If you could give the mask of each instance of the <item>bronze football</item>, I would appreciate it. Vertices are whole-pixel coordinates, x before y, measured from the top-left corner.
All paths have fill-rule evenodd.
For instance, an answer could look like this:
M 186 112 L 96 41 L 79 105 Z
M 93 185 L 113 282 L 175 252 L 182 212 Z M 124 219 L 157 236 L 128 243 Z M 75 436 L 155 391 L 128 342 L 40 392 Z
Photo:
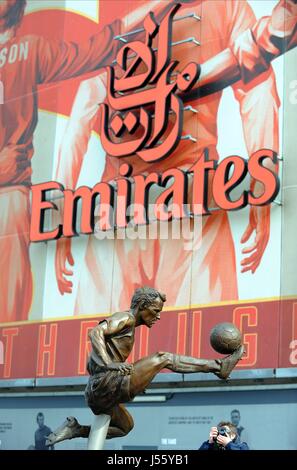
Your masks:
M 222 354 L 230 354 L 234 352 L 242 343 L 242 335 L 239 329 L 232 323 L 220 323 L 215 326 L 211 331 L 210 336 L 210 343 L 214 350 Z

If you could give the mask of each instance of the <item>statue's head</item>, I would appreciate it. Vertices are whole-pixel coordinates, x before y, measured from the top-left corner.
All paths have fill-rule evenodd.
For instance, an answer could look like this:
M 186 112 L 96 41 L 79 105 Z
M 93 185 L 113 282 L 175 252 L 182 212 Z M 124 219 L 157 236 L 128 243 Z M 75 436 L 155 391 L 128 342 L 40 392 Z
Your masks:
M 137 288 L 132 298 L 131 305 L 131 310 L 136 311 L 141 319 L 141 323 L 144 324 L 150 328 L 152 327 L 154 323 L 160 319 L 160 312 L 162 311 L 163 305 L 166 300 L 166 296 L 164 294 L 153 288 L 147 287 Z
M 0 0 L 0 18 L 4 23 L 5 28 L 9 29 L 15 26 L 18 26 L 21 21 L 23 17 L 26 4 L 26 0 Z

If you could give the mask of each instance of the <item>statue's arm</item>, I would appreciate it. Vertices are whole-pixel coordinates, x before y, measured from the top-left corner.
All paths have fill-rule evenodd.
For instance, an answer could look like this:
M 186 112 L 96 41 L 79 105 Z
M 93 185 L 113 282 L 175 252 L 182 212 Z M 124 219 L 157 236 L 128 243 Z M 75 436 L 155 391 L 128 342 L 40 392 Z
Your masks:
M 106 337 L 106 331 L 108 331 L 107 324 L 107 322 L 103 322 L 98 325 L 93 329 L 90 331 L 89 336 L 92 346 L 94 352 L 101 358 L 105 365 L 112 363 L 111 359 L 108 355 L 106 348 L 105 335 Z

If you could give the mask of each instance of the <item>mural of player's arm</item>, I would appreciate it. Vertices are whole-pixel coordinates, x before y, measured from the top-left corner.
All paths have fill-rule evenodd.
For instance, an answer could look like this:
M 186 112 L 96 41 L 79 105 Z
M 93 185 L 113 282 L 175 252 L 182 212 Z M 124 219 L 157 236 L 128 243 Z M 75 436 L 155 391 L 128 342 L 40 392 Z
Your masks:
M 262 73 L 268 70 L 270 65 L 271 61 L 297 46 L 297 0 L 280 0 L 273 10 L 271 16 L 260 18 L 256 23 L 241 34 L 234 42 L 231 46 L 207 61 L 201 65 L 199 80 L 196 87 L 183 100 L 188 101 L 193 99 L 206 96 L 224 88 L 240 80 L 245 83 L 249 83 Z
M 105 26 L 100 32 L 92 36 L 87 42 L 83 43 L 65 42 L 57 40 L 51 40 L 41 37 L 36 37 L 37 45 L 37 66 L 38 74 L 37 83 L 40 84 L 72 78 L 82 74 L 91 72 L 104 66 L 111 63 L 114 58 L 117 51 L 122 43 L 114 39 L 117 36 L 126 32 L 134 30 L 138 28 L 146 15 L 151 11 L 155 13 L 157 20 L 160 20 L 174 4 L 176 0 L 151 0 L 124 17 L 116 20 L 109 25 Z
M 248 154 L 250 156 L 260 149 L 268 149 L 278 153 L 279 141 L 279 126 L 278 117 L 279 101 L 274 73 L 271 67 L 268 67 L 265 73 L 259 79 L 246 84 L 243 80 L 232 85 L 233 90 L 235 97 L 239 103 L 245 142 Z M 242 272 L 250 271 L 254 274 L 260 263 L 269 239 L 270 231 L 270 206 L 263 206 L 259 207 L 251 206 L 249 216 L 249 223 L 241 239 L 241 243 L 246 244 L 255 231 L 255 241 L 249 246 L 244 248 L 242 251 L 244 257 L 241 262 Z M 232 30 L 229 41 L 229 47 L 232 47 L 245 31 L 252 27 L 256 22 L 255 16 L 247 2 L 237 2 L 233 11 L 232 26 Z M 262 194 L 263 189 L 259 182 L 251 181 L 251 188 L 255 196 Z M 273 163 L 269 160 L 268 166 L 273 166 Z
M 58 159 L 55 179 L 60 182 L 68 189 L 75 189 L 79 178 L 83 160 L 87 150 L 92 131 L 98 116 L 99 105 L 104 102 L 107 94 L 106 89 L 106 84 L 107 76 L 106 71 L 102 73 L 81 82 L 74 100 L 72 108 L 61 143 L 58 154 Z
M 37 44 L 37 83 L 42 84 L 69 79 L 95 70 L 105 66 L 108 63 L 114 59 L 118 46 L 113 40 L 114 35 L 119 33 L 121 29 L 121 20 L 117 20 L 110 25 L 106 26 L 97 34 L 93 36 L 85 43 L 66 42 L 57 40 L 49 40 L 41 36 L 36 38 Z
M 269 71 L 271 61 L 297 45 L 297 0 L 280 0 L 273 10 L 271 16 L 262 18 L 240 35 L 229 48 L 208 61 L 201 66 L 201 72 L 197 88 L 193 92 L 194 96 L 205 96 L 240 80 L 244 83 L 246 89 L 251 88 L 261 80 L 261 73 L 264 78 Z M 268 90 L 263 90 L 262 97 L 258 92 L 258 103 L 262 108 L 246 106 L 247 116 L 246 114 L 247 129 L 245 135 L 250 154 L 257 148 L 249 147 L 248 133 L 259 149 L 271 149 L 278 152 L 278 138 L 276 116 L 276 110 L 270 115 L 270 107 L 266 107 L 269 101 Z M 260 262 L 269 239 L 270 215 L 270 207 L 251 207 L 249 224 L 241 240 L 245 244 L 251 236 L 254 230 L 256 231 L 255 241 L 250 247 L 243 249 L 243 253 L 250 255 L 242 261 L 242 273 L 250 270 L 254 273 Z M 252 189 L 255 195 L 261 194 L 262 189 L 259 183 L 252 182 Z M 270 160 L 265 160 L 264 165 L 274 171 L 278 171 L 276 167 Z M 268 126 L 265 132 L 256 132 L 256 141 L 253 137 L 254 130 L 261 130 L 259 118 L 262 122 L 262 127 Z M 274 138 L 274 142 L 269 142 L 269 135 Z M 273 95 L 276 101 L 276 94 L 274 90 Z M 257 116 L 257 109 L 261 110 Z
M 256 23 L 252 29 L 245 32 L 234 44 L 231 50 L 236 58 L 240 71 L 241 78 L 245 83 L 249 83 L 256 76 L 269 68 L 271 61 L 297 45 L 297 0 L 280 0 L 273 10 L 271 16 L 262 18 Z
M 104 101 L 106 97 L 106 71 L 87 80 L 82 81 L 78 89 L 71 112 L 61 144 L 59 151 L 55 180 L 61 182 L 67 189 L 75 189 L 76 187 L 93 128 L 96 120 L 99 107 Z M 55 259 L 55 268 L 58 287 L 61 294 L 72 292 L 72 282 L 64 276 L 72 276 L 73 272 L 66 267 L 67 261 L 71 266 L 75 265 L 71 250 L 71 239 L 61 239 L 57 240 Z

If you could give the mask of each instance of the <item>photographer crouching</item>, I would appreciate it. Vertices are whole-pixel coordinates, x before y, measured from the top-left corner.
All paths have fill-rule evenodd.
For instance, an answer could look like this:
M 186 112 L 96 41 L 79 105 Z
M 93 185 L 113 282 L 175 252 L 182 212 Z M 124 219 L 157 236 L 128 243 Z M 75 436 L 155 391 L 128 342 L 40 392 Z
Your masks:
M 200 450 L 249 450 L 248 446 L 245 442 L 241 442 L 241 441 L 237 433 L 236 427 L 232 423 L 228 422 L 220 422 L 217 427 L 212 427 L 209 436 L 209 440 L 204 442 L 199 449 Z

